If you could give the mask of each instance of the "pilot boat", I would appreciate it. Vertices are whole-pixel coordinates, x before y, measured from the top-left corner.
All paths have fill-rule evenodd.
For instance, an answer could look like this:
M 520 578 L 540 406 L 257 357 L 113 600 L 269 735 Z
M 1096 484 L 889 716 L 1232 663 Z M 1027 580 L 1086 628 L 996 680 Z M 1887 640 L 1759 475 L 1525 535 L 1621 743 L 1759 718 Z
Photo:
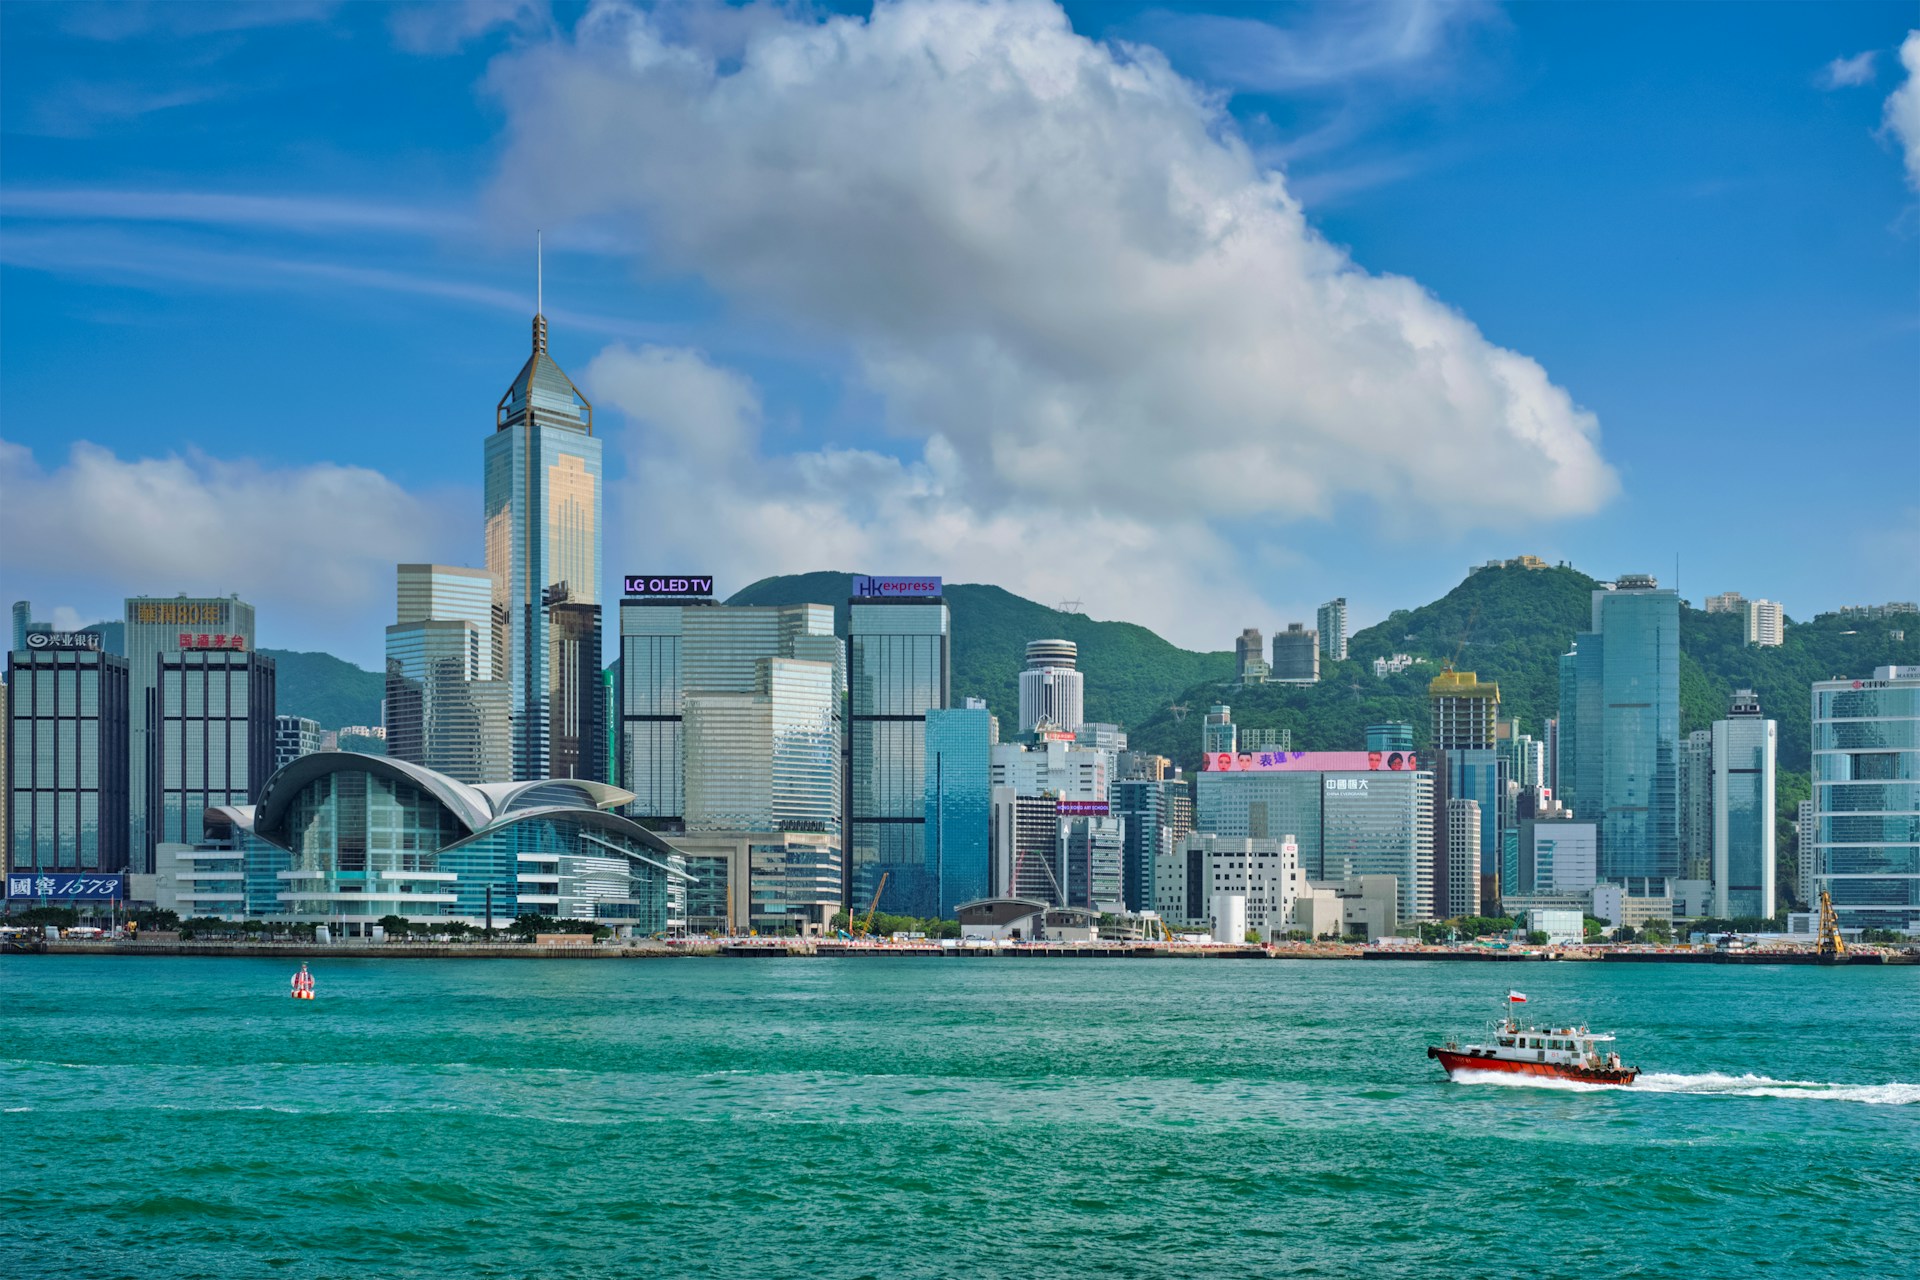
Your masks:
M 1510 1014 L 1495 1023 L 1484 1042 L 1461 1044 L 1451 1040 L 1442 1046 L 1429 1046 L 1428 1057 L 1439 1061 L 1451 1080 L 1464 1071 L 1500 1072 L 1554 1078 L 1599 1085 L 1631 1085 L 1641 1069 L 1622 1065 L 1619 1054 L 1609 1047 L 1616 1037 L 1591 1031 L 1586 1026 L 1542 1027 L 1523 1025 Z M 1526 996 L 1510 991 L 1507 1006 L 1526 1002 Z

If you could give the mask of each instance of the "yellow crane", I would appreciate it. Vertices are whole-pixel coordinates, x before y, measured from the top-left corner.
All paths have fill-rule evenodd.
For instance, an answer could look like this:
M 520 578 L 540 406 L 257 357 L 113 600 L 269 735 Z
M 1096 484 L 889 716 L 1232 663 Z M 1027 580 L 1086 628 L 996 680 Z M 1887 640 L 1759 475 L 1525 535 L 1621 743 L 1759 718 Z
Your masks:
M 1846 953 L 1846 944 L 1839 931 L 1836 913 L 1833 909 L 1828 891 L 1822 888 L 1819 899 L 1820 911 L 1818 942 L 1818 954 L 1822 959 L 1843 957 Z
M 874 893 L 864 920 L 856 927 L 850 931 L 857 937 L 865 936 L 870 933 L 874 916 L 877 910 L 877 905 L 890 874 L 884 870 Z

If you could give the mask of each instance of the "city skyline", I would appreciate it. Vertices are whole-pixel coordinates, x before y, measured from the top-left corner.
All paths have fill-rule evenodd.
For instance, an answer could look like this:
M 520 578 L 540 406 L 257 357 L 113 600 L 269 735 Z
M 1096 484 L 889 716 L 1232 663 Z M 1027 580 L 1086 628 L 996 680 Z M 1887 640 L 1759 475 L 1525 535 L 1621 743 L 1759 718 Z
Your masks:
M 1348 480 L 1256 444 L 1254 497 L 1201 441 L 1189 444 L 1198 477 L 1165 473 L 1137 423 L 1119 420 L 1093 453 L 1075 420 L 1041 444 L 1084 460 L 1068 479 L 1043 453 L 996 471 L 996 441 L 953 425 L 983 394 L 928 376 L 927 354 L 968 331 L 938 306 L 886 348 L 891 302 L 853 287 L 836 313 L 812 278 L 786 279 L 760 258 L 730 269 L 656 189 L 598 191 L 602 206 L 528 207 L 498 176 L 509 162 L 585 163 L 595 114 L 627 110 L 627 97 L 554 114 L 611 35 L 610 17 L 459 34 L 428 10 L 337 16 L 354 39 L 296 62 L 308 79 L 404 68 L 409 109 L 457 164 L 404 180 L 375 102 L 303 124 L 280 83 L 214 85 L 175 105 L 81 92 L 92 76 L 164 80 L 197 54 L 222 63 L 301 40 L 297 21 L 220 32 L 216 9 L 107 32 L 67 11 L 12 11 L 6 41 L 5 337 L 1 592 L 65 626 L 112 618 L 131 594 L 240 594 L 260 606 L 266 647 L 319 647 L 377 669 L 393 562 L 471 564 L 478 477 L 458 462 L 534 311 L 532 232 L 546 226 L 555 354 L 602 411 L 608 437 L 604 576 L 634 569 L 629 558 L 694 554 L 732 585 L 806 568 L 938 572 L 1148 625 L 1187 647 L 1217 649 L 1249 622 L 1271 633 L 1343 596 L 1359 631 L 1408 599 L 1433 597 L 1468 564 L 1527 551 L 1605 576 L 1650 571 L 1694 601 L 1725 590 L 1778 602 L 1796 619 L 1852 602 L 1914 598 L 1920 514 L 1894 468 L 1840 464 L 1854 500 L 1842 512 L 1805 502 L 1798 469 L 1775 465 L 1846 415 L 1850 456 L 1896 451 L 1912 434 L 1914 200 L 1899 155 L 1905 16 L 1892 6 L 1762 12 L 1718 64 L 1680 65 L 1720 28 L 1684 11 L 1662 17 L 1666 44 L 1613 65 L 1574 46 L 1594 34 L 1621 53 L 1634 22 L 1595 34 L 1574 14 L 1451 15 L 1430 39 L 1367 64 L 1364 38 L 1393 34 L 1392 11 L 1356 10 L 1350 31 L 1309 10 L 1260 21 L 1024 6 L 1001 11 L 980 33 L 989 51 L 1025 50 L 1139 91 L 1117 126 L 1163 164 L 1191 163 L 1264 245 L 1305 246 L 1384 306 L 1399 282 L 1467 366 L 1536 380 L 1541 427 L 1572 451 L 1543 471 L 1491 415 L 1435 400 L 1406 408 L 1424 434 L 1397 476 L 1349 440 L 1335 451 Z M 1612 107 L 1623 84 L 1656 69 L 1648 113 L 1685 98 L 1701 119 L 1650 145 L 1640 174 L 1590 209 L 1572 161 L 1541 164 L 1527 187 L 1492 159 L 1533 159 L 1537 141 L 1492 123 L 1522 103 L 1591 138 L 1602 159 L 1646 137 Z M 336 145 L 336 162 L 313 171 L 256 148 L 216 160 L 183 142 L 239 100 Z M 912 4 L 840 25 L 856 100 L 887 109 L 869 72 L 952 36 Z M 1019 290 L 973 336 L 1023 344 L 1003 413 L 1098 389 L 1063 375 Z M 635 73 L 623 87 L 677 110 L 763 82 L 755 52 L 818 37 L 808 20 L 769 17 L 731 74 L 675 86 Z M 1154 432 L 1220 406 L 1191 396 L 1192 352 L 1167 345 Z M 1230 314 L 1244 301 L 1121 236 L 1103 245 Z M 185 351 L 218 344 L 237 396 L 184 402 Z M 1501 482 L 1476 488 L 1448 471 L 1446 449 L 1487 450 Z M 682 52 L 712 40 L 666 14 L 630 30 Z M 339 412 L 332 384 L 344 365 L 369 382 L 378 413 Z M 1323 428 L 1281 387 L 1277 438 L 1303 443 Z M 1042 137 L 1075 138 L 1095 108 L 1076 100 L 1038 118 Z M 1520 281 L 1488 247 L 1517 230 L 1537 280 Z M 1730 519 L 1758 501 L 1776 537 L 1725 538 Z M 1726 288 L 1733 266 L 1781 240 L 1762 282 Z M 1749 148 L 1783 119 L 1795 126 L 1764 175 Z M 746 221 L 792 193 L 731 185 Z M 955 122 L 974 119 L 976 84 L 955 81 L 944 100 Z M 1284 75 L 1285 51 L 1324 53 L 1326 76 Z M 1154 475 L 1181 503 L 1146 501 L 1132 475 Z M 1170 64 L 1121 57 L 1120 38 L 1158 48 Z M 1060 505 L 1035 507 L 1025 488 L 1044 474 Z M 1059 551 L 1047 560 L 1006 554 L 1036 537 Z M 930 227 L 861 225 L 875 236 L 923 236 Z M 1208 117 L 1220 139 L 1203 145 L 1181 130 Z M 1728 155 L 1702 148 L 1738 115 Z M 1810 218 L 1834 229 L 1816 244 L 1792 232 Z M 907 291 L 934 283 L 922 261 L 900 277 Z M 1565 264 L 1598 253 L 1620 279 Z M 1274 225 L 1269 214 L 1297 199 L 1305 221 Z M 1145 326 L 1157 321 L 1122 293 L 1110 301 Z M 1271 318 L 1244 312 L 1239 338 L 1259 336 Z M 82 372 L 104 350 L 124 377 Z M 741 136 L 773 126 L 742 105 Z M 951 25 L 983 21 L 975 9 L 944 7 Z M 724 167 L 680 176 L 732 181 Z

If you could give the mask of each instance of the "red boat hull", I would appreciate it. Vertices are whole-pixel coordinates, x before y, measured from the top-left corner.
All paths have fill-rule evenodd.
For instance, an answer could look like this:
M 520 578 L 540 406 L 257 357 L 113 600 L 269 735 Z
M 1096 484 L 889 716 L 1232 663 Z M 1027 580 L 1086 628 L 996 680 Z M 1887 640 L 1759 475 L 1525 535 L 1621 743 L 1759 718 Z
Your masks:
M 1639 1074 L 1639 1068 L 1590 1068 L 1557 1063 L 1518 1061 L 1475 1055 L 1431 1046 L 1428 1051 L 1429 1058 L 1438 1060 L 1451 1078 L 1461 1070 L 1497 1072 L 1553 1078 L 1600 1085 L 1630 1085 Z

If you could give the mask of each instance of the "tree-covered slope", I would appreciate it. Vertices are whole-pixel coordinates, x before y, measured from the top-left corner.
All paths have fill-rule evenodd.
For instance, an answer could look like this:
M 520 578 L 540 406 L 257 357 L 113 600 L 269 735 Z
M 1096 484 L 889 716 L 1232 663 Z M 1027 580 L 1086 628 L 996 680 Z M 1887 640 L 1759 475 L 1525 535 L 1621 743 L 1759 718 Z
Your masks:
M 1091 722 L 1142 723 L 1180 691 L 1201 682 L 1228 679 L 1234 666 L 1231 653 L 1197 653 L 1180 649 L 1145 628 L 1131 623 L 1099 621 L 1050 608 L 988 584 L 949 584 L 944 593 L 952 615 L 952 693 L 956 703 L 966 696 L 984 697 L 1009 734 L 1013 731 L 1018 708 L 1017 680 L 1029 639 L 1064 638 L 1079 644 L 1079 667 L 1086 672 L 1086 713 Z M 763 579 L 730 597 L 730 604 L 833 603 L 836 608 L 836 630 L 846 633 L 848 573 L 814 573 Z
M 328 730 L 348 725 L 379 725 L 385 683 L 382 675 L 361 668 L 326 653 L 265 649 L 260 651 L 275 660 L 277 713 L 309 717 Z

